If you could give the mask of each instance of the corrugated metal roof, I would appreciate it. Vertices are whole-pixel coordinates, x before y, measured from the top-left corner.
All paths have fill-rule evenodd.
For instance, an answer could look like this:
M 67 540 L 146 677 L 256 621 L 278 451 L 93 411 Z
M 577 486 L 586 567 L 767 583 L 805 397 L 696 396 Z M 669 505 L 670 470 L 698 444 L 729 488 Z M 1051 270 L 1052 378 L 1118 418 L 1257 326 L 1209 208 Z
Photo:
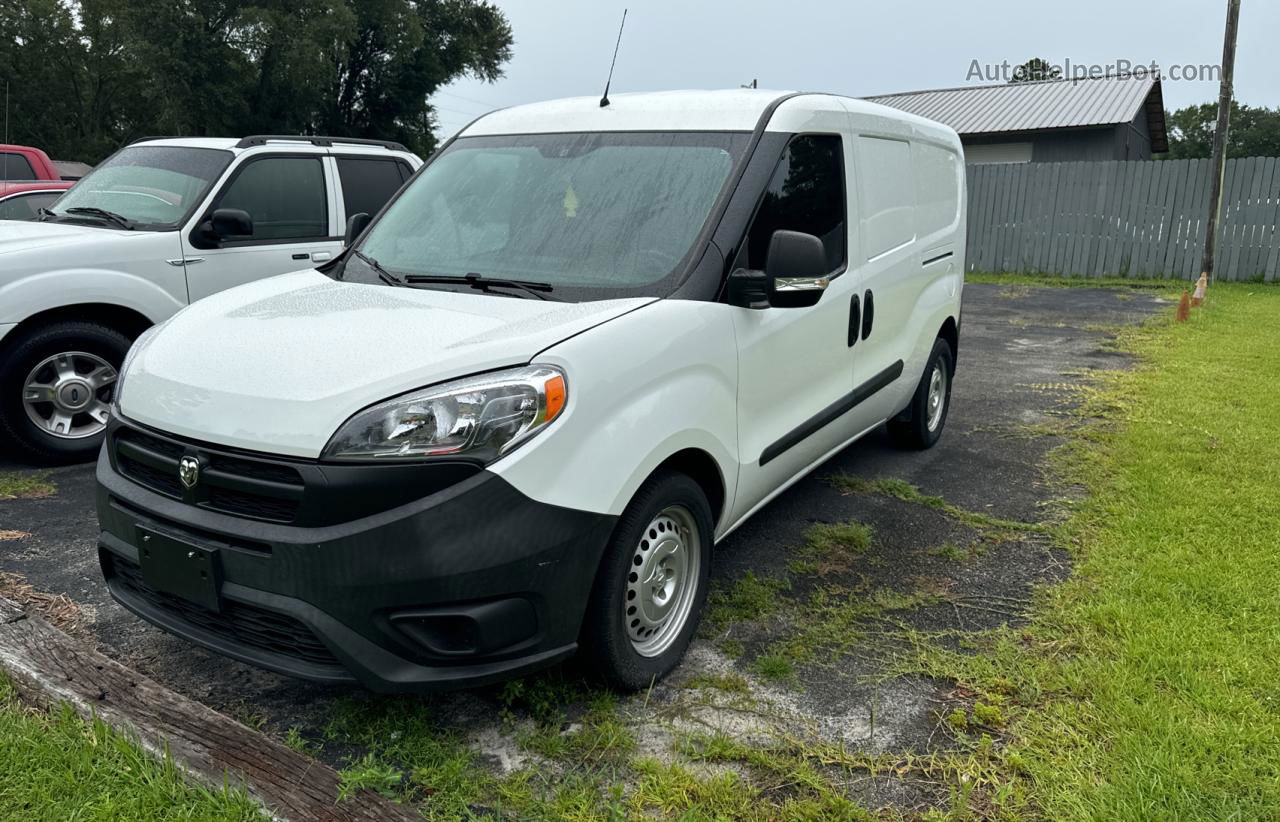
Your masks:
M 971 135 L 1121 124 L 1134 121 L 1160 80 L 1152 76 L 1140 78 L 1129 75 L 1095 79 L 1046 81 L 911 92 L 865 98 L 870 101 L 895 108 L 946 124 L 962 135 Z

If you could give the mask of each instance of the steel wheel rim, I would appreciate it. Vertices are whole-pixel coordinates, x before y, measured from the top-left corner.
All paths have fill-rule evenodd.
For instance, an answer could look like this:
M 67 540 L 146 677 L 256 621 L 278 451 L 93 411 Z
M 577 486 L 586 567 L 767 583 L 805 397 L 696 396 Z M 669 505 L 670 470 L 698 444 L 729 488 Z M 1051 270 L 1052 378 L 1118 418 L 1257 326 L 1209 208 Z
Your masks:
M 930 432 L 936 431 L 941 423 L 946 404 L 947 377 L 944 369 L 939 363 L 933 370 L 931 375 L 927 400 L 928 428 Z
M 28 418 L 42 432 L 59 439 L 74 440 L 93 436 L 102 432 L 106 426 L 113 389 L 118 377 L 116 369 L 102 357 L 84 352 L 63 352 L 44 359 L 30 371 L 23 384 L 23 405 Z
M 634 650 L 644 657 L 658 657 L 671 647 L 688 623 L 698 586 L 701 560 L 701 537 L 693 514 L 682 505 L 671 505 L 659 512 L 645 529 L 634 550 L 623 603 L 623 625 Z

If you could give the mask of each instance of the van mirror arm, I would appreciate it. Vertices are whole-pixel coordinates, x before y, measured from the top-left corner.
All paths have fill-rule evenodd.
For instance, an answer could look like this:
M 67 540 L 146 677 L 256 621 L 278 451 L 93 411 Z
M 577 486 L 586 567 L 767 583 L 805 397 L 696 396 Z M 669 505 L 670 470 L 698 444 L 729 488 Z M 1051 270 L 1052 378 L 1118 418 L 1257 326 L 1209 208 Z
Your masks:
M 729 305 L 754 310 L 762 310 L 770 307 L 769 296 L 771 285 L 768 275 L 763 271 L 740 268 L 731 273 L 728 280 L 727 297 Z

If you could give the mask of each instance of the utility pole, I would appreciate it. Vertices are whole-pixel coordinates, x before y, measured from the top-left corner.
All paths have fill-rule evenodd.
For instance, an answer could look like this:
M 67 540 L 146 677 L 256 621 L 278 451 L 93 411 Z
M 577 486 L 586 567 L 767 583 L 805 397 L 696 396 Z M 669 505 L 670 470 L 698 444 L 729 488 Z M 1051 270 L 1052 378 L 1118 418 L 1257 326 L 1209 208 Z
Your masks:
M 1228 137 L 1233 97 L 1233 83 L 1241 0 L 1228 0 L 1228 10 L 1223 60 L 1221 68 L 1221 85 L 1218 118 L 1215 134 L 1211 167 L 1212 179 L 1204 258 L 1202 269 L 1202 285 L 1213 278 L 1218 228 L 1221 213 Z

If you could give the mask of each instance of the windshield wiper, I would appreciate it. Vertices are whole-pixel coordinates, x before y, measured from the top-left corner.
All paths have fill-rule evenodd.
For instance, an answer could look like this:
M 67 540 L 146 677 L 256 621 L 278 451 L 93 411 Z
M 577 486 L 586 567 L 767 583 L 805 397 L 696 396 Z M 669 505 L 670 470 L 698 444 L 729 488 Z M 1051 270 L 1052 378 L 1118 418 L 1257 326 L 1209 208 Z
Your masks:
M 130 220 L 114 212 L 95 207 L 73 207 L 65 209 L 64 214 L 81 214 L 89 216 L 96 217 L 109 221 L 127 230 L 134 230 L 134 223 Z M 55 213 L 55 216 L 60 216 Z
M 37 210 L 37 221 L 44 221 L 50 218 L 55 218 L 59 215 L 46 207 L 39 207 Z
M 464 276 L 432 275 L 406 275 L 402 282 L 409 285 L 428 284 L 463 284 L 482 291 L 488 291 L 493 288 L 514 288 L 541 300 L 551 300 L 560 301 L 560 299 L 549 295 L 554 286 L 544 282 L 489 277 L 475 273 L 469 273 Z
M 388 272 L 377 260 L 357 250 L 353 252 L 358 258 L 375 271 L 384 282 L 391 285 L 400 286 L 406 285 L 406 283 Z

